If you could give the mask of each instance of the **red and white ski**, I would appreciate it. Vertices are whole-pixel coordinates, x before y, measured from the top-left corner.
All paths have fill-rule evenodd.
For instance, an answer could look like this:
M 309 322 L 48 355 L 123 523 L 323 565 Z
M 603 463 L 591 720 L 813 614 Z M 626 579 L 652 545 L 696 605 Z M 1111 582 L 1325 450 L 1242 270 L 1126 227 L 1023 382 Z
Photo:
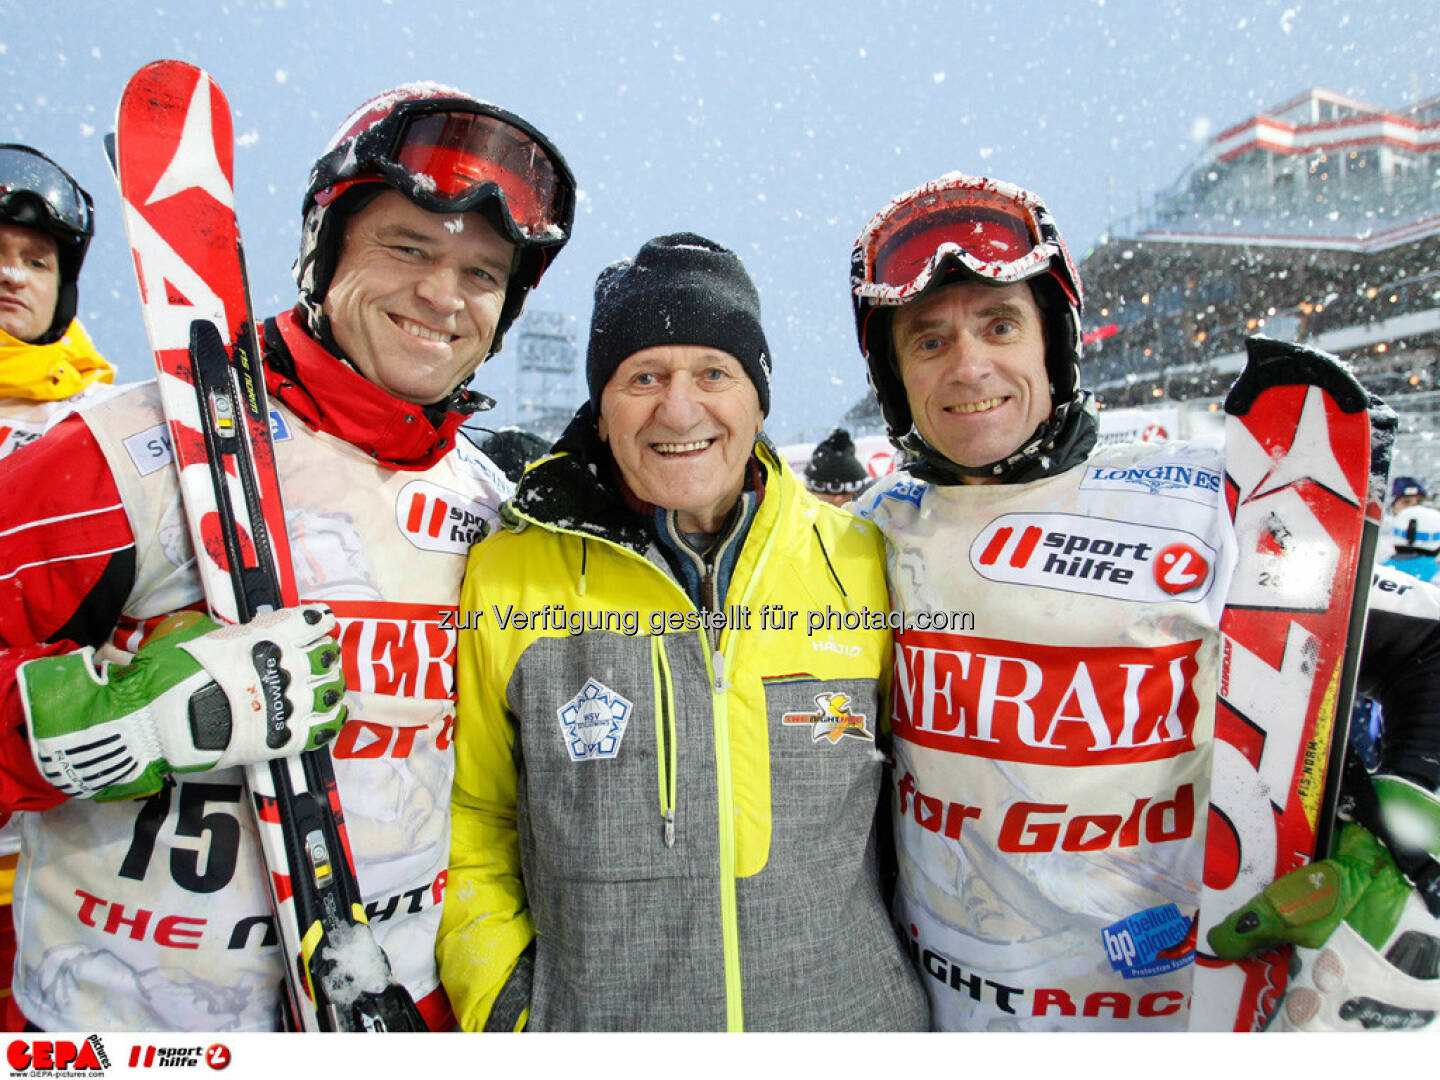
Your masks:
M 1248 341 L 1248 364 L 1226 398 L 1226 493 L 1237 539 L 1238 560 L 1222 622 L 1212 789 L 1190 1027 L 1194 1030 L 1262 1030 L 1280 1003 L 1288 977 L 1288 948 L 1231 964 L 1206 953 L 1207 930 L 1274 880 L 1325 852 L 1334 811 L 1333 785 L 1339 777 L 1363 631 L 1374 546 L 1361 538 L 1377 531 L 1388 460 L 1388 440 L 1373 440 L 1369 394 L 1335 357 L 1301 346 L 1259 338 Z
M 217 619 L 241 623 L 268 609 L 298 603 L 270 428 L 270 417 L 233 202 L 233 138 L 229 102 L 205 71 L 178 61 L 160 61 L 143 67 L 128 83 L 119 106 L 112 154 L 191 538 L 208 606 Z M 366 921 L 328 752 L 321 750 L 246 770 L 285 963 L 293 1023 L 305 1030 L 424 1030 L 424 1025 L 404 987 L 395 981 Z

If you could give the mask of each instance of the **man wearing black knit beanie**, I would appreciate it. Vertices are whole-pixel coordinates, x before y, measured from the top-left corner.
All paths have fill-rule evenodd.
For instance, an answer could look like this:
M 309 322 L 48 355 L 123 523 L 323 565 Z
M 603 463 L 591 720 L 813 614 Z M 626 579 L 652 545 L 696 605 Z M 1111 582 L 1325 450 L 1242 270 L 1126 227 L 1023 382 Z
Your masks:
M 672 344 L 703 344 L 732 354 L 756 389 L 762 415 L 769 415 L 771 362 L 761 323 L 759 295 L 735 252 L 691 232 L 658 237 L 644 244 L 635 258 L 612 263 L 601 272 L 595 287 L 595 301 L 587 360 L 587 380 L 592 408 L 599 416 L 601 393 L 618 366 L 630 355 L 648 347 Z
M 807 489 L 820 500 L 841 507 L 855 499 L 872 479 L 865 467 L 858 459 L 855 445 L 848 431 L 838 427 L 816 446 L 804 471 L 804 478 Z
M 812 498 L 760 430 L 770 402 L 770 363 L 756 290 L 736 254 L 700 235 L 663 235 L 599 274 L 587 360 L 588 398 L 551 454 L 526 471 L 509 506 L 518 529 L 493 535 L 472 550 L 461 611 L 545 614 L 523 622 L 482 617 L 460 633 L 452 860 L 439 950 L 442 977 L 462 1026 L 504 1030 L 919 1030 L 927 1025 L 926 999 L 882 900 L 876 809 L 885 774 L 885 683 L 891 663 L 882 549 L 874 528 Z

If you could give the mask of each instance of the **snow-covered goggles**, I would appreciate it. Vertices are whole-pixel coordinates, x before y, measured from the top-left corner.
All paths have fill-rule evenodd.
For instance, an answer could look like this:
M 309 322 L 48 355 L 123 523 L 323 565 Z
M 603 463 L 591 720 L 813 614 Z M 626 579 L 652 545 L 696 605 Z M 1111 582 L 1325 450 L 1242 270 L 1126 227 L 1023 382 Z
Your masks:
M 345 141 L 317 164 L 319 170 L 331 169 L 330 185 L 315 194 L 315 202 L 324 207 L 354 184 L 380 179 L 423 208 L 437 212 L 464 212 L 493 197 L 503 210 L 502 221 L 513 242 L 530 245 L 563 244 L 568 238 L 573 221 L 575 185 L 572 174 L 554 146 L 539 131 L 504 110 L 472 101 L 442 98 L 405 101 L 356 136 L 353 145 Z
M 962 268 L 975 278 L 1004 285 L 1025 281 L 1047 270 L 1055 276 L 1073 304 L 1079 305 L 1079 281 L 1057 229 L 1040 199 L 1020 188 L 998 181 L 952 174 L 900 196 L 873 218 L 856 242 L 852 268 L 854 295 L 877 304 L 900 305 L 925 290 L 938 274 L 951 267 Z
M 37 151 L 19 144 L 0 144 L 0 219 L 9 220 L 24 202 L 37 203 L 46 222 L 35 225 L 47 232 L 57 229 L 74 239 L 87 238 L 93 233 L 92 204 L 90 197 L 62 168 Z

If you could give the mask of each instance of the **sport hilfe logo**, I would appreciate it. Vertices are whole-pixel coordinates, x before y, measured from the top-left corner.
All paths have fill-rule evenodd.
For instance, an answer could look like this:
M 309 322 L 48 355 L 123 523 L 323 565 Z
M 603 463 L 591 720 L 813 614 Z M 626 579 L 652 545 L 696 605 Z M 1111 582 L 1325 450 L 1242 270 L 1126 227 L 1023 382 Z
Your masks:
M 970 548 L 970 563 L 977 573 L 991 581 L 1034 586 L 1145 603 L 1172 601 L 1197 602 L 1207 595 L 1213 582 L 1217 551 L 1195 534 L 1179 530 L 1066 514 L 1006 514 L 994 520 L 976 537 Z
M 426 480 L 416 479 L 406 484 L 398 495 L 396 503 L 396 520 L 402 534 L 415 546 L 423 550 L 461 554 L 468 552 L 470 546 L 488 534 L 490 522 L 480 511 L 480 504 L 464 495 Z
M 230 1064 L 231 1056 L 227 1046 L 222 1043 L 215 1043 L 205 1047 L 193 1044 L 182 1046 L 158 1046 L 151 1044 L 136 1044 L 131 1047 L 128 1064 L 131 1069 L 152 1068 L 194 1068 L 203 1063 L 213 1069 L 224 1069 Z

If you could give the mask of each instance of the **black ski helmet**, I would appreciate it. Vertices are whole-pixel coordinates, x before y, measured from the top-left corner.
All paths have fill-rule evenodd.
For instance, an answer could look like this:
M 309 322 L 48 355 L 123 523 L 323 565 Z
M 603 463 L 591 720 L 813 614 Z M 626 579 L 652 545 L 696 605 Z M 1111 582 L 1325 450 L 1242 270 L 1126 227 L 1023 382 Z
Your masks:
M 870 382 L 892 441 L 930 468 L 917 470 L 952 480 L 961 476 L 1006 478 L 1031 459 L 1052 449 L 1068 413 L 1083 405 L 1079 382 L 1083 299 L 1079 276 L 1053 219 L 1038 196 L 1010 183 L 953 172 L 897 196 L 869 222 L 854 244 L 851 260 L 851 296 L 859 344 L 866 359 Z M 1011 457 L 971 468 L 952 461 L 927 442 L 916 428 L 892 346 L 891 325 L 894 309 L 957 279 L 992 285 L 1029 283 L 1045 324 L 1047 369 L 1054 412 Z
M 78 279 L 86 251 L 93 235 L 93 203 L 88 193 L 59 165 L 41 152 L 23 144 L 0 144 L 0 221 L 31 228 L 51 236 L 56 242 L 60 283 L 53 317 L 47 330 L 33 343 L 46 344 L 59 340 L 75 317 L 78 300 Z
M 321 307 L 337 265 L 345 221 L 388 186 L 424 209 L 444 213 L 479 211 L 499 234 L 515 245 L 517 256 L 488 356 L 500 351 L 505 332 L 522 310 L 527 294 L 571 236 L 577 187 L 565 159 L 545 136 L 522 118 L 456 89 L 427 81 L 398 86 L 365 102 L 343 121 L 311 170 L 302 207 L 302 239 L 294 273 L 309 328 L 324 344 L 334 345 Z

